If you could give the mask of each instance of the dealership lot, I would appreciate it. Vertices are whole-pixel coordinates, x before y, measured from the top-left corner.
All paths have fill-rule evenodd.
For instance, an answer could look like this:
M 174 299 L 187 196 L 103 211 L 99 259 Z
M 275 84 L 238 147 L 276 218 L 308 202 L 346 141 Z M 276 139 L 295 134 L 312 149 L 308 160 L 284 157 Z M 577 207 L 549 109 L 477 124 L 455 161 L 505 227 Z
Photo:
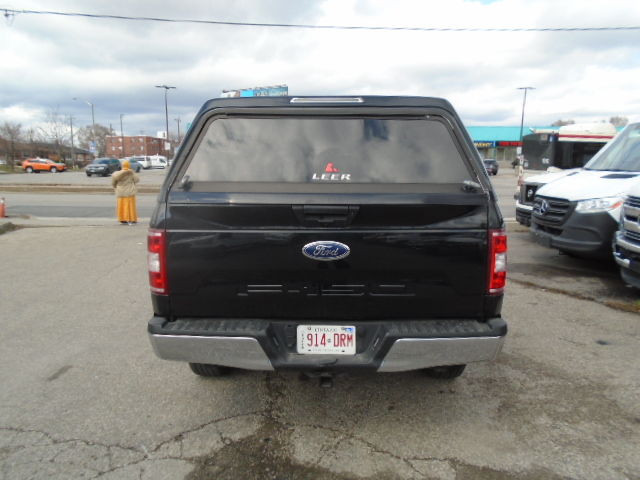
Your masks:
M 640 477 L 640 375 L 637 368 L 639 335 L 638 294 L 621 283 L 613 263 L 579 260 L 533 244 L 525 228 L 509 223 L 510 274 L 503 312 L 511 327 L 503 352 L 495 364 L 470 365 L 462 377 L 452 382 L 429 379 L 418 372 L 398 374 L 355 374 L 338 377 L 332 389 L 320 389 L 315 381 L 302 381 L 293 373 L 242 372 L 217 380 L 195 377 L 186 365 L 162 361 L 154 357 L 146 337 L 146 323 L 151 314 L 146 275 L 145 226 L 119 227 L 108 221 L 87 226 L 58 220 L 0 235 L 0 300 L 3 310 L 3 347 L 0 352 L 0 478 L 190 478 L 357 479 L 361 478 L 470 479 L 631 479 Z M 511 171 L 494 178 L 506 218 L 515 180 Z

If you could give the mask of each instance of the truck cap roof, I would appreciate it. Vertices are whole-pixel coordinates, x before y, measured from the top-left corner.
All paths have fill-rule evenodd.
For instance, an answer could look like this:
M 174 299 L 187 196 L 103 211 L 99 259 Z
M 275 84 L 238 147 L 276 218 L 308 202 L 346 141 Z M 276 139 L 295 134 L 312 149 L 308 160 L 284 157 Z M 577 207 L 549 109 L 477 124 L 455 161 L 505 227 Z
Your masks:
M 349 95 L 311 95 L 306 96 L 236 97 L 211 99 L 203 105 L 202 110 L 207 110 L 226 107 L 282 107 L 286 106 L 295 107 L 307 107 L 316 105 L 323 106 L 351 106 L 374 107 L 421 107 L 442 108 L 449 111 L 454 109 L 446 99 L 431 97 L 405 96 L 371 96 Z

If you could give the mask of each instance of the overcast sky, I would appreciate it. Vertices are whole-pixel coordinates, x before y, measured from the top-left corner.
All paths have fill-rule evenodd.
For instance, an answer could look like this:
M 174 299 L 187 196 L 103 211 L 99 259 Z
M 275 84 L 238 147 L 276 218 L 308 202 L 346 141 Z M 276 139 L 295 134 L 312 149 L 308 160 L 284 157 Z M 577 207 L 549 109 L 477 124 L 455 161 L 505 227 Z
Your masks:
M 0 122 L 11 121 L 30 126 L 44 121 L 48 111 L 57 108 L 62 115 L 73 115 L 76 125 L 91 124 L 91 107 L 73 97 L 94 103 L 96 122 L 119 129 L 119 116 L 124 113 L 124 134 L 154 134 L 165 127 L 164 92 L 153 85 L 164 84 L 178 87 L 169 92 L 170 132 L 176 134 L 178 116 L 185 128 L 205 100 L 219 96 L 222 90 L 266 85 L 287 84 L 291 95 L 374 94 L 437 96 L 450 100 L 467 125 L 520 125 L 523 92 L 516 87 L 536 86 L 527 96 L 525 125 L 545 125 L 561 118 L 597 122 L 618 114 L 640 122 L 640 31 L 540 32 L 434 32 L 317 30 L 162 23 L 21 14 L 0 20 Z M 4 8 L 249 22 L 338 25 L 434 27 L 591 27 L 640 26 L 640 1 L 636 0 L 474 0 L 183 0 L 169 4 L 156 1 L 22 0 L 0 5 Z

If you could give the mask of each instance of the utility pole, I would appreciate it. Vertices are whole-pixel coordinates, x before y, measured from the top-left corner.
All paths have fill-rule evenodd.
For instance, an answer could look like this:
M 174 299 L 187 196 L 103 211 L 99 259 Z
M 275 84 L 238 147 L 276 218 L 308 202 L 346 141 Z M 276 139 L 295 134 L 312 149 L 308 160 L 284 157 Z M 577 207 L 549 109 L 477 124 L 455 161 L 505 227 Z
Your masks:
M 122 158 L 126 155 L 124 155 L 125 151 L 124 139 L 123 130 L 123 118 L 124 114 L 120 114 L 120 132 L 122 153 L 120 158 Z
M 174 86 L 163 85 L 165 84 L 161 85 L 157 85 L 154 87 L 159 88 L 163 88 L 164 90 L 165 109 L 166 131 L 165 133 L 166 137 L 166 142 L 170 142 L 169 141 L 169 131 L 168 112 L 167 93 L 169 89 L 176 89 L 176 87 Z M 166 143 L 165 144 L 165 154 L 167 150 L 166 147 Z M 171 155 L 166 155 L 169 156 Z
M 523 131 L 524 117 L 525 107 L 526 103 L 527 91 L 535 89 L 535 87 L 519 87 L 516 89 L 523 90 L 524 92 L 522 110 L 520 129 L 520 133 L 519 137 L 521 145 L 521 154 L 522 156 L 523 138 Z
M 181 141 L 180 134 L 180 121 L 181 123 L 180 117 L 175 118 L 175 120 L 177 122 L 178 134 L 178 143 L 179 145 Z
M 72 166 L 75 166 L 75 159 L 74 155 L 75 151 L 74 144 L 73 121 L 73 116 L 69 115 L 70 128 L 71 140 L 71 160 Z

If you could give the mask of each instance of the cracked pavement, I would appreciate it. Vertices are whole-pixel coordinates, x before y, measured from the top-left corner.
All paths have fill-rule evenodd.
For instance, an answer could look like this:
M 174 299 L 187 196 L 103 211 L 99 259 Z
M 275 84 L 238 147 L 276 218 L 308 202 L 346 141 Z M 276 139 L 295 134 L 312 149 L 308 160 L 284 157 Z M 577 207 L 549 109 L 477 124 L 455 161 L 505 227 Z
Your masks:
M 430 379 L 417 372 L 394 374 L 352 374 L 336 378 L 334 389 L 321 389 L 314 380 L 301 381 L 294 372 L 239 372 L 216 380 L 194 376 L 186 365 L 155 359 L 146 336 L 146 323 L 151 313 L 146 281 L 145 227 L 76 226 L 52 228 L 28 228 L 0 235 L 0 303 L 2 307 L 0 390 L 0 478 L 7 479 L 239 479 L 614 479 L 640 479 L 640 376 L 636 367 L 638 357 L 639 315 L 606 305 L 608 299 L 633 305 L 637 294 L 614 282 L 615 270 L 552 256 L 557 253 L 528 247 L 525 232 L 514 232 L 510 237 L 514 281 L 509 284 L 503 312 L 511 327 L 503 352 L 496 363 L 471 365 L 455 382 Z

